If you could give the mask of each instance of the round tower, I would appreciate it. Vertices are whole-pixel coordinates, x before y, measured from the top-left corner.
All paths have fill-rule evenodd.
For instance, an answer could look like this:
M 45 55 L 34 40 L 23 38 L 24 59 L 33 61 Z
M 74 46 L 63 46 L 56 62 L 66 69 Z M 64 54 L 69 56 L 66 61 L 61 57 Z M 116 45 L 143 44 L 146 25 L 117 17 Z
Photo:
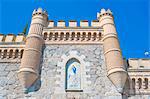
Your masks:
M 25 48 L 21 62 L 21 65 L 18 72 L 18 76 L 20 81 L 25 89 L 26 90 L 36 81 L 39 75 L 39 70 L 40 60 L 42 52 L 42 46 L 44 42 L 42 35 L 43 30 L 44 29 L 42 28 L 47 26 L 48 18 L 47 12 L 42 10 L 42 8 L 38 8 L 38 9 L 33 11 L 31 24 L 30 27 L 28 35 L 26 39 L 26 44 Z
M 123 93 L 123 89 L 127 78 L 127 74 L 125 66 L 123 62 L 123 60 L 120 47 L 119 44 L 119 43 L 116 30 L 113 17 L 112 13 L 108 8 L 107 12 L 105 9 L 102 9 L 100 13 L 99 12 L 98 17 L 100 24 L 100 25 L 103 29 L 104 30 L 103 35 L 104 51 L 105 58 L 107 69 L 108 77 L 116 87 L 118 91 L 118 92 Z

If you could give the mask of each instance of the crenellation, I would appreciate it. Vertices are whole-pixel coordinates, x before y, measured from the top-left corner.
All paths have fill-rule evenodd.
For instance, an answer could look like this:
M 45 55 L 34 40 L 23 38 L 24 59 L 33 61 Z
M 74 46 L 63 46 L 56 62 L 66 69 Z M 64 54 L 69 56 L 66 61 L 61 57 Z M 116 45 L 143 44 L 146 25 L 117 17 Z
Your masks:
M 89 27 L 89 23 L 88 20 L 81 20 L 80 23 L 80 27 Z
M 8 34 L 7 36 L 6 34 L 5 42 L 15 42 L 15 40 L 16 36 L 13 34 Z
M 63 20 L 59 20 L 57 23 L 57 27 L 65 27 L 66 25 L 65 26 L 65 21 Z
M 3 42 L 5 37 L 4 34 L 0 34 L 0 42 Z
M 10 43 L 14 44 L 12 43 L 18 43 L 25 42 L 26 36 L 25 35 L 20 33 L 16 35 L 11 33 L 12 34 L 3 35 L 5 34 L 0 34 L 0 42 L 1 44 L 5 43 L 4 44 Z
M 48 23 L 48 28 L 53 28 L 51 27 L 59 28 L 63 27 L 61 28 L 80 28 L 93 27 L 93 28 L 96 27 L 94 28 L 99 27 L 100 29 L 100 25 L 98 24 L 100 24 L 98 20 L 94 20 L 90 22 L 91 21 L 85 20 L 81 20 L 79 24 L 78 23 L 76 20 L 71 20 L 68 22 L 63 21 L 65 20 L 60 20 L 56 22 L 52 21 L 54 20 L 49 20 Z M 67 24 L 69 23 L 69 24 L 67 27 L 66 24 Z M 55 27 L 55 22 L 57 24 Z
M 150 60 L 148 59 L 140 59 L 130 58 L 129 60 L 128 58 L 129 70 L 135 69 L 139 70 L 137 69 L 147 69 L 145 70 L 150 69 Z
M 77 27 L 77 21 L 75 20 L 70 20 L 69 23 L 69 27 Z
M 15 42 L 24 42 L 26 37 L 25 36 L 24 34 L 18 34 L 16 37 Z
M 93 20 L 91 23 L 91 27 L 99 27 L 100 25 L 99 20 Z

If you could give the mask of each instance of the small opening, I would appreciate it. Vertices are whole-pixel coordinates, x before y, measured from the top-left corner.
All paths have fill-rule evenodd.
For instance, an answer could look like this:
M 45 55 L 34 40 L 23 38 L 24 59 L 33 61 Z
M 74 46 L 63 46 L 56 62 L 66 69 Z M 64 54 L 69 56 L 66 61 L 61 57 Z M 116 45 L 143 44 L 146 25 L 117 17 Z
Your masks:
M 51 31 L 49 35 L 49 40 L 52 40 L 53 36 L 53 33 Z
M 69 38 L 69 32 L 67 32 L 66 35 L 66 40 L 70 39 Z
M 148 89 L 148 78 L 144 78 L 145 89 Z
M 80 32 L 78 32 L 77 35 L 77 40 L 81 39 L 80 38 Z
M 19 49 L 15 50 L 15 58 L 18 58 L 19 54 L 19 50 L 17 50 Z
M 1 59 L 2 52 L 0 49 L 0 57 Z
M 58 32 L 56 32 L 55 35 L 55 40 L 59 39 L 58 38 Z
M 138 80 L 138 86 L 140 90 L 142 86 L 142 79 L 140 77 Z
M 63 40 L 64 36 L 64 33 L 62 31 L 60 35 L 60 40 Z
M 75 36 L 75 32 L 72 32 L 72 34 L 71 39 L 74 40 Z
M 24 50 L 21 50 L 20 54 L 20 58 L 22 58 Z
M 47 38 L 47 33 L 44 33 L 44 40 L 48 39 Z
M 93 34 L 93 39 L 96 40 L 97 34 L 95 31 Z
M 9 58 L 12 58 L 13 56 L 13 50 L 10 50 L 9 54 Z
M 7 56 L 7 50 L 4 50 L 3 58 L 6 58 Z
M 88 40 L 92 39 L 91 38 L 91 32 L 89 32 L 88 35 Z
M 140 66 L 140 68 L 144 68 L 144 66 Z
M 135 78 L 132 78 L 132 88 L 135 89 Z
M 83 32 L 82 40 L 85 40 L 86 36 L 86 34 L 87 33 Z
M 101 37 L 101 32 L 99 32 L 99 37 L 98 37 L 100 41 Z

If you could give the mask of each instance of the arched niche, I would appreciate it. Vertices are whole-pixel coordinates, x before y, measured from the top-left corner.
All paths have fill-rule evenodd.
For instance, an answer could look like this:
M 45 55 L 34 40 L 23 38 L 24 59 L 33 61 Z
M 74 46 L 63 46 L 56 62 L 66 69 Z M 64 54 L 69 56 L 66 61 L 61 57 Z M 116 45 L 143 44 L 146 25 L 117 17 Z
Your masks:
M 55 89 L 55 93 L 59 93 L 62 92 L 60 93 L 73 92 L 83 92 L 89 89 L 87 87 L 90 83 L 91 85 L 91 81 L 88 80 L 90 76 L 91 75 L 85 73 L 90 71 L 89 67 L 90 65 L 90 63 L 85 61 L 85 56 L 80 54 L 78 51 L 73 50 L 68 52 L 67 53 L 62 55 L 61 58 L 61 62 L 60 60 L 57 64 L 58 67 L 56 71 L 57 72 L 56 76 L 56 80 L 55 83 L 57 87 Z M 67 81 L 67 77 L 68 71 L 66 71 L 70 69 L 71 70 L 73 66 L 73 64 L 74 64 L 78 65 L 76 66 L 76 70 L 79 66 L 80 70 L 78 71 L 81 71 L 80 74 L 79 73 L 77 74 L 81 76 L 80 77 L 81 81 L 80 82 L 80 88 L 78 87 L 67 87 L 68 82 Z M 77 71 L 75 72 L 77 73 Z
M 66 87 L 65 85 L 66 91 L 77 91 L 81 90 L 81 63 L 79 62 L 80 61 L 75 58 L 72 58 L 68 60 L 66 64 L 66 78 L 65 76 L 66 80 L 65 78 L 66 83 Z

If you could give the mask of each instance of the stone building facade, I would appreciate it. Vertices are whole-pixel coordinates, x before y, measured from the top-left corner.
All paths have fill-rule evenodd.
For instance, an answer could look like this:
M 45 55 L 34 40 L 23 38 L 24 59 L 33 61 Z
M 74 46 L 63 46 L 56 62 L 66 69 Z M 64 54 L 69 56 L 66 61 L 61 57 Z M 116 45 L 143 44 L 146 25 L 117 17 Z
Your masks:
M 90 24 L 87 20 L 80 21 L 80 26 L 78 26 L 76 21 L 73 20 L 69 21 L 69 26 L 66 26 L 65 21 L 61 20 L 57 22 L 56 26 L 53 20 L 48 20 L 48 13 L 40 8 L 33 11 L 31 24 L 28 35 L 26 36 L 22 34 L 15 35 L 11 34 L 6 35 L 0 34 L 0 99 L 150 99 L 150 73 L 149 69 L 150 63 L 150 59 L 130 59 L 126 60 L 122 58 L 121 49 L 120 50 L 117 34 L 115 27 L 114 20 L 112 12 L 108 9 L 109 10 L 102 9 L 100 13 L 97 14 L 97 20 L 93 20 Z

